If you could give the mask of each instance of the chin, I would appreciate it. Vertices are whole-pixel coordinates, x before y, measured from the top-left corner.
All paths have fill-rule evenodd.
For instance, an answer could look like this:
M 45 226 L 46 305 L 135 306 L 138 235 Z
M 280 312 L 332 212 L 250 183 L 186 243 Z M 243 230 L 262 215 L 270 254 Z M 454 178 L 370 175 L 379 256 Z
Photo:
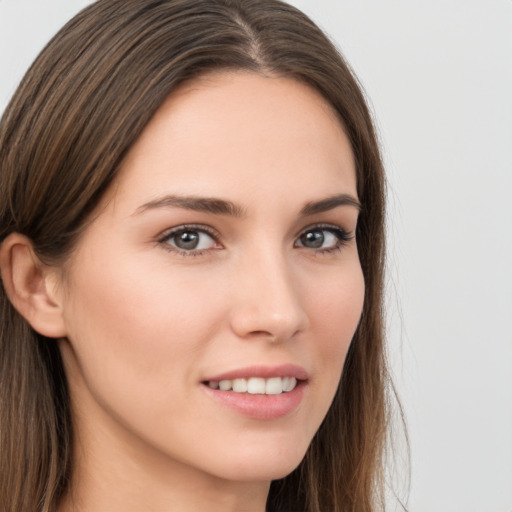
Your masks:
M 228 480 L 249 482 L 254 481 L 266 481 L 275 480 L 283 478 L 295 470 L 303 459 L 307 450 L 308 446 L 302 447 L 299 450 L 297 446 L 291 447 L 282 446 L 270 448 L 256 447 L 251 453 L 247 451 L 242 454 L 239 452 L 235 454 L 235 459 L 224 458 L 224 463 L 223 468 L 219 468 L 219 476 Z

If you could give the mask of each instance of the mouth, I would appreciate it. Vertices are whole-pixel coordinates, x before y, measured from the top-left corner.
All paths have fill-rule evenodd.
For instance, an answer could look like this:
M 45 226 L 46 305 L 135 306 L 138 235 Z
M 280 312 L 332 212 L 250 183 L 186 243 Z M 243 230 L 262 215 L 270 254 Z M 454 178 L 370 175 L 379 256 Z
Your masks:
M 298 381 L 294 376 L 286 376 L 284 377 L 272 377 L 270 378 L 258 377 L 227 379 L 219 380 L 221 381 L 212 380 L 204 382 L 209 388 L 222 391 L 231 391 L 235 393 L 243 393 L 265 395 L 278 395 L 293 391 L 297 385 Z
M 304 368 L 294 365 L 283 365 L 277 367 L 257 366 L 231 371 L 205 379 L 201 383 L 207 395 L 217 403 L 230 409 L 246 417 L 258 420 L 273 420 L 288 416 L 298 409 L 308 388 L 309 376 Z

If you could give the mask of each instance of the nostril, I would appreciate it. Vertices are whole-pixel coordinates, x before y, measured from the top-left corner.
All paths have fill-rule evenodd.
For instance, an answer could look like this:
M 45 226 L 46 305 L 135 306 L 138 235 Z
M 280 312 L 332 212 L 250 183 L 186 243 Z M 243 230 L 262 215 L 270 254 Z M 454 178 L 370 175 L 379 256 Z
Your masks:
M 257 330 L 249 333 L 249 336 L 254 337 L 264 337 L 275 338 L 276 336 L 271 333 L 267 331 L 261 330 Z

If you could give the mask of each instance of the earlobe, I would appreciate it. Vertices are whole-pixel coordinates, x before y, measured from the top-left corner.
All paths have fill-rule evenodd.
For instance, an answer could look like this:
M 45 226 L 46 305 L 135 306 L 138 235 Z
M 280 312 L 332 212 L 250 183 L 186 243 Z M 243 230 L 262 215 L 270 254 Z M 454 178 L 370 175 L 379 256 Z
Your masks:
M 9 298 L 13 305 L 17 310 L 38 333 L 51 338 L 61 338 L 67 336 L 62 311 L 62 305 L 57 294 L 56 279 L 57 270 L 42 263 L 35 253 L 30 239 L 18 233 L 12 233 L 2 243 L 0 249 L 0 268 L 4 287 Z

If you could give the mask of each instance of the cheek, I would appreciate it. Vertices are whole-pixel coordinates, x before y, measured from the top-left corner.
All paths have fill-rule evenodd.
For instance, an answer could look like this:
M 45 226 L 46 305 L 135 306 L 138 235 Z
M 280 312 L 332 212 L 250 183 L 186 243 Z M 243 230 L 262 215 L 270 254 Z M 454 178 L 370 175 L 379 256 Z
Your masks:
M 345 270 L 341 278 L 333 281 L 322 298 L 318 299 L 315 305 L 319 336 L 319 344 L 322 348 L 320 352 L 320 364 L 330 375 L 333 381 L 332 385 L 337 389 L 338 384 L 349 347 L 360 320 L 364 302 L 365 285 L 360 265 L 354 265 L 349 269 Z
M 173 272 L 150 265 L 145 266 L 119 262 L 114 270 L 105 265 L 101 270 L 88 268 L 76 273 L 79 280 L 72 285 L 76 291 L 71 302 L 67 324 L 70 331 L 70 338 L 76 349 L 91 360 L 91 369 L 99 362 L 100 368 L 110 364 L 110 374 L 113 368 L 124 366 L 131 369 L 131 375 L 142 375 L 150 370 L 154 377 L 154 370 L 160 365 L 166 365 L 168 370 L 169 361 L 175 361 L 178 370 L 182 362 L 179 358 L 180 354 L 191 356 L 215 326 L 218 304 L 214 299 L 214 288 L 201 286 L 200 280 L 187 280 L 177 272 Z
M 77 279 L 73 284 L 75 292 L 68 310 L 69 339 L 73 350 L 71 361 L 67 366 L 75 403 L 80 405 L 82 416 L 99 418 L 98 424 L 106 417 L 115 418 L 118 423 L 129 426 L 129 430 L 165 450 L 170 449 L 169 437 L 185 436 L 179 428 L 192 431 L 194 426 L 204 424 L 200 407 L 190 407 L 197 398 L 198 363 L 204 357 L 221 317 L 218 301 L 213 300 L 214 290 L 201 286 L 201 280 L 183 279 L 178 271 L 174 273 L 154 265 L 146 265 L 143 270 L 133 271 L 136 266 L 122 261 L 117 263 L 115 271 L 105 266 L 100 270 L 88 268 L 76 273 Z M 181 424 L 175 421 L 176 417 L 183 418 Z M 187 445 L 191 442 L 186 438 L 182 444 Z
M 311 354 L 315 354 L 313 373 L 316 377 L 311 383 L 315 390 L 318 399 L 315 405 L 316 409 L 316 415 L 311 415 L 317 419 L 325 416 L 337 390 L 339 382 L 349 347 L 360 320 L 364 302 L 365 285 L 363 275 L 358 261 L 354 261 L 323 282 L 323 287 L 313 294 L 310 290 L 308 305 L 311 323 L 310 328 L 312 344 L 307 347 Z
M 319 343 L 324 348 L 324 353 L 344 358 L 349 345 L 359 322 L 363 308 L 365 287 L 362 272 L 359 264 L 354 264 L 342 270 L 339 275 L 327 281 L 321 293 L 317 293 L 311 303 L 311 316 L 314 329 L 321 334 Z

